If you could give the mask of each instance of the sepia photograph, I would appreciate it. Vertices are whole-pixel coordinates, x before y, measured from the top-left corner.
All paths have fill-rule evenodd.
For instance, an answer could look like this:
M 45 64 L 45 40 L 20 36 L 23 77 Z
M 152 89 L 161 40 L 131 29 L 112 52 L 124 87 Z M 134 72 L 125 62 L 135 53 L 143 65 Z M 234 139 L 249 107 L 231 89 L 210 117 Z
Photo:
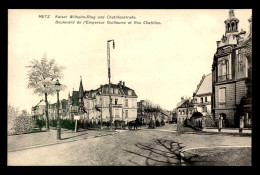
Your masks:
M 252 166 L 252 9 L 8 9 L 8 43 L 7 148 L 7 166 Z

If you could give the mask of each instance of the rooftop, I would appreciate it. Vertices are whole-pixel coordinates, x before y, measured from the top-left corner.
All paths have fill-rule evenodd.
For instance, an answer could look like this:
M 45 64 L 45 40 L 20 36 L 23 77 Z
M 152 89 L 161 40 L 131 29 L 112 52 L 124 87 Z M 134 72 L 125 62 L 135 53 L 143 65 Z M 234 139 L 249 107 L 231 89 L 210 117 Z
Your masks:
M 212 93 L 212 75 L 211 73 L 205 76 L 203 76 L 201 81 L 202 81 L 199 85 L 195 93 L 195 97 L 197 95 L 207 94 L 208 93 Z

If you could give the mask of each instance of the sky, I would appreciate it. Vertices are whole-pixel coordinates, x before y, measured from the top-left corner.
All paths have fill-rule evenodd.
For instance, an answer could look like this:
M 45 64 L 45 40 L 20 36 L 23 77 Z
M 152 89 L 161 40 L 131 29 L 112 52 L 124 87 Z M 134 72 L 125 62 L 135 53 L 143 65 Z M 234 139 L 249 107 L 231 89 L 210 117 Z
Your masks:
M 217 48 L 216 41 L 220 40 L 225 31 L 224 21 L 228 18 L 229 9 L 191 10 L 101 10 L 61 10 L 13 9 L 8 11 L 8 104 L 30 111 L 32 106 L 36 105 L 45 96 L 33 94 L 33 89 L 26 89 L 27 79 L 27 70 L 26 66 L 32 58 L 40 60 L 45 54 L 48 59 L 55 58 L 57 64 L 66 67 L 63 71 L 64 78 L 58 81 L 67 86 L 66 90 L 60 92 L 60 99 L 67 99 L 72 90 L 78 90 L 81 76 L 84 90 L 96 89 L 102 84 L 108 83 L 107 66 L 107 40 L 114 39 L 116 49 L 110 48 L 111 70 L 111 83 L 117 83 L 124 80 L 126 86 L 135 90 L 139 100 L 147 99 L 167 110 L 173 110 L 180 101 L 182 96 L 191 97 L 203 75 L 210 74 L 214 54 Z M 234 9 L 235 15 L 239 20 L 238 29 L 249 31 L 248 19 L 252 16 L 252 9 Z M 95 19 L 77 19 L 69 18 L 70 15 L 87 16 L 95 16 Z M 108 16 L 134 16 L 136 19 L 112 19 Z M 56 21 L 71 21 L 75 20 L 76 24 L 56 24 Z M 57 100 L 56 95 L 48 96 L 48 101 L 54 104 Z M 97 21 L 104 22 L 104 24 L 84 24 L 84 21 Z M 155 21 L 161 24 L 143 24 L 143 21 Z M 107 24 L 107 20 L 111 23 L 125 21 L 127 24 Z M 39 15 L 50 15 L 50 18 L 39 18 Z M 97 19 L 98 16 L 104 16 L 104 19 Z M 133 24 L 134 20 L 142 24 Z M 58 18 L 56 17 L 67 16 L 67 18 Z M 82 24 L 77 24 L 78 20 Z M 128 24 L 131 20 L 132 24 Z

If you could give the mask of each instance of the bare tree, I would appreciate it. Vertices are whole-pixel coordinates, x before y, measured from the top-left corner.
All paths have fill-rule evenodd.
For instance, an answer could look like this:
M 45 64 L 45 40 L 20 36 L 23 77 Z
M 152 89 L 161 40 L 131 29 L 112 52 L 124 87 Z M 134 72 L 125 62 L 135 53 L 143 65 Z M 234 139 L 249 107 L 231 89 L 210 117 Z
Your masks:
M 56 64 L 55 59 L 51 59 L 49 62 L 45 54 L 42 59 L 40 61 L 36 59 L 34 59 L 30 61 L 28 66 L 25 67 L 28 68 L 27 77 L 28 79 L 27 88 L 33 89 L 33 93 L 38 95 L 41 96 L 44 94 L 45 98 L 45 108 L 46 124 L 46 128 L 48 132 L 50 130 L 49 126 L 48 107 L 48 103 L 47 96 L 50 95 L 54 95 L 56 91 L 55 87 L 55 83 L 56 79 L 60 79 L 63 78 L 62 70 L 65 68 Z M 65 85 L 61 85 L 61 90 L 63 90 L 67 87 Z

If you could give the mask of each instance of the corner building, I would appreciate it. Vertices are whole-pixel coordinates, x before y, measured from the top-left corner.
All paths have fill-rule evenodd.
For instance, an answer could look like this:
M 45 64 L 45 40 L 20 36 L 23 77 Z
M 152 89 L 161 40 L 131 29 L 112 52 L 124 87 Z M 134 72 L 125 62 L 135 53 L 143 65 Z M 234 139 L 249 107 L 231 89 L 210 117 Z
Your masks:
M 246 125 L 250 124 L 252 116 L 251 115 L 251 82 L 250 82 L 252 74 L 250 73 L 252 68 L 251 62 L 252 56 L 252 40 L 251 23 L 251 19 L 249 19 L 250 30 L 248 33 L 242 30 L 242 28 L 240 32 L 238 29 L 239 20 L 235 16 L 234 10 L 230 10 L 228 19 L 224 21 L 226 30 L 225 35 L 223 35 L 220 41 L 217 41 L 217 50 L 214 56 L 212 67 L 212 109 L 213 115 L 217 121 L 221 115 L 224 121 L 224 127 L 239 127 L 239 120 L 241 116 L 244 116 Z M 242 48 L 244 48 L 245 52 Z

